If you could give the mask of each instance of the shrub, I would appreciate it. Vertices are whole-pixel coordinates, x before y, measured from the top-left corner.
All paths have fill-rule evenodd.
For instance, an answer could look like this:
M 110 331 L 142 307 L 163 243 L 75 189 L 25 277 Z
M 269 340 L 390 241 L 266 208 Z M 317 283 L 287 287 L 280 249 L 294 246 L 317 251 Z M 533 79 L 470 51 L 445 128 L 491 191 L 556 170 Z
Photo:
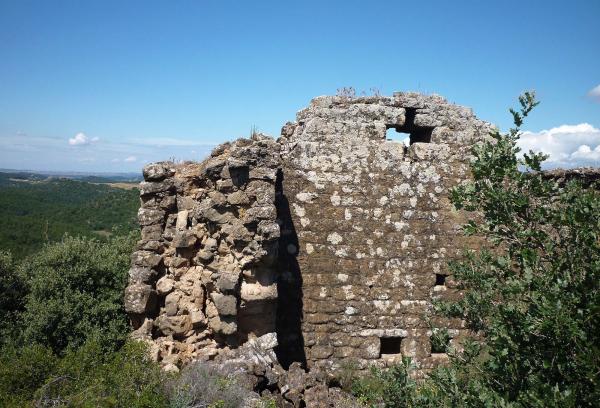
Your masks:
M 477 376 L 462 376 L 457 393 L 475 392 L 482 403 L 488 395 L 490 404 L 499 400 L 519 406 L 594 406 L 600 397 L 599 371 L 600 364 L 600 194 L 594 189 L 585 189 L 575 180 L 562 185 L 544 177 L 540 171 L 545 155 L 529 152 L 520 159 L 517 144 L 521 123 L 537 103 L 532 93 L 525 93 L 520 99 L 521 107 L 519 112 L 512 110 L 515 126 L 508 135 L 492 134 L 492 138 L 474 149 L 475 159 L 472 164 L 473 181 L 454 190 L 452 200 L 456 207 L 479 213 L 484 218 L 473 218 L 465 227 L 465 233 L 484 236 L 494 249 L 468 253 L 464 260 L 451 265 L 453 273 L 465 295 L 459 302 L 440 305 L 439 310 L 450 316 L 462 317 L 469 327 L 483 336 L 484 342 L 471 348 L 471 355 L 455 359 L 461 373 L 479 372 Z
M 371 367 L 369 375 L 358 378 L 352 384 L 352 392 L 358 399 L 360 403 L 371 406 L 383 403 L 387 406 L 392 407 L 397 407 L 412 406 L 417 384 L 415 380 L 411 378 L 410 374 L 411 362 L 409 358 L 405 358 L 402 362 L 386 370 L 376 367 Z
M 0 398 L 1 406 L 6 407 L 23 407 L 31 398 L 36 389 L 42 386 L 57 367 L 58 360 L 49 348 L 38 345 L 19 347 L 12 345 L 5 345 L 0 351 Z
M 60 361 L 55 371 L 48 378 L 45 384 L 36 391 L 34 399 L 36 406 L 50 406 L 103 407 L 163 407 L 168 404 L 162 390 L 163 373 L 157 363 L 150 361 L 145 345 L 138 342 L 128 342 L 117 352 L 103 353 L 103 347 L 94 339 L 90 339 L 77 350 L 68 351 Z
M 240 407 L 246 400 L 257 396 L 242 385 L 239 378 L 233 373 L 228 373 L 208 363 L 198 362 L 190 364 L 183 369 L 178 377 L 166 383 L 166 391 L 170 401 L 170 408 L 188 408 L 205 406 L 209 407 L 230 408 Z
M 431 336 L 431 353 L 447 353 L 449 348 L 450 337 L 447 329 L 443 328 L 433 328 Z
M 89 338 L 94 338 L 105 347 L 115 348 L 122 344 L 129 329 L 123 303 L 123 291 L 126 284 L 129 258 L 135 239 L 135 235 L 110 239 L 106 244 L 89 238 L 67 236 L 59 243 L 46 245 L 40 252 L 30 257 L 21 265 L 20 274 L 27 283 L 29 292 L 25 299 L 25 309 L 21 316 L 23 328 L 23 336 L 26 343 L 37 343 L 48 345 L 57 353 L 62 353 L 68 348 L 77 348 Z
M 6 339 L 11 338 L 15 327 L 18 314 L 24 307 L 24 299 L 26 292 L 25 284 L 17 273 L 17 269 L 10 252 L 0 252 L 0 344 L 4 343 Z

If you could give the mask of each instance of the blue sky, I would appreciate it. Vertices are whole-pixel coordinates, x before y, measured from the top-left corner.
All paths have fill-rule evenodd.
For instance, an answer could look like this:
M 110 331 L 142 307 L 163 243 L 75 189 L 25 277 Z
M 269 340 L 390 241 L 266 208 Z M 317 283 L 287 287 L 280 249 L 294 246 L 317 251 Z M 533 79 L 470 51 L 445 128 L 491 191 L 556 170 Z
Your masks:
M 441 94 L 453 102 L 472 107 L 479 117 L 505 128 L 511 124 L 507 109 L 524 89 L 535 89 L 542 102 L 526 125 L 528 145 L 552 153 L 554 165 L 599 164 L 600 155 L 600 1 L 408 1 L 188 1 L 0 1 L 0 167 L 42 170 L 113 171 L 137 171 L 147 161 L 166 159 L 200 159 L 217 143 L 248 135 L 252 126 L 277 137 L 282 124 L 289 120 L 315 96 L 335 93 L 337 88 L 351 85 L 359 91 L 377 87 L 383 95 L 402 89 Z

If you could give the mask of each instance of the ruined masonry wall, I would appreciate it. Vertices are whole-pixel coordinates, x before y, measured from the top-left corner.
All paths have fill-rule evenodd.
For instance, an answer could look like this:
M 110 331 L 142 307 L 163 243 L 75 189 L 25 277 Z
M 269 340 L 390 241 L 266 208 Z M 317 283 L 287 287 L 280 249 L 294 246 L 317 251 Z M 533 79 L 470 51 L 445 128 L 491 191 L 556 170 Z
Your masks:
M 166 367 L 172 369 L 191 359 L 213 359 L 222 348 L 236 347 L 254 337 L 258 337 L 275 331 L 277 293 L 275 263 L 280 229 L 276 221 L 274 185 L 279 163 L 279 145 L 270 138 L 257 136 L 252 140 L 240 140 L 219 146 L 205 162 L 179 165 L 166 162 L 149 165 L 144 170 L 145 181 L 139 186 L 142 204 L 138 214 L 142 238 L 132 256 L 129 285 L 125 294 L 125 305 L 135 329 L 134 337 L 148 341 L 152 346 L 154 357 Z
M 160 163 L 146 167 L 141 187 L 142 207 L 139 214 L 143 232 L 139 250 L 133 254 L 125 305 L 137 330 L 134 335 L 151 343 L 163 365 L 176 366 L 189 359 L 210 358 L 257 337 L 266 340 L 284 366 L 295 360 L 332 369 L 348 359 L 363 367 L 372 364 L 386 365 L 408 355 L 426 370 L 445 358 L 444 354 L 431 352 L 430 327 L 448 328 L 452 343 L 458 343 L 464 334 L 459 321 L 423 319 L 434 298 L 457 296 L 446 262 L 466 246 L 473 245 L 457 233 L 463 217 L 452 209 L 448 199 L 449 189 L 468 178 L 469 148 L 489 132 L 490 125 L 475 118 L 469 109 L 447 103 L 442 97 L 397 92 L 393 97 L 319 97 L 297 115 L 296 122 L 286 124 L 278 141 L 260 135 L 220 146 L 205 162 L 184 164 Z M 386 130 L 392 128 L 411 135 L 411 147 L 386 139 Z
M 339 98 L 326 97 L 314 99 L 310 106 L 298 114 L 297 123 L 288 125 L 284 130 L 282 159 L 285 193 L 289 198 L 299 243 L 298 262 L 301 271 L 304 315 L 302 328 L 308 363 L 329 365 L 348 358 L 363 364 L 376 363 L 388 364 L 404 356 L 410 356 L 425 368 L 446 356 L 431 354 L 430 328 L 423 318 L 433 298 L 454 296 L 452 277 L 447 277 L 447 261 L 468 244 L 457 232 L 462 219 L 452 208 L 448 200 L 449 189 L 469 177 L 468 161 L 471 145 L 489 132 L 489 125 L 476 119 L 470 110 L 446 103 L 442 98 L 398 93 L 392 98 L 368 98 L 351 103 Z M 406 151 L 400 143 L 386 141 L 386 129 L 391 127 L 409 130 L 418 135 L 430 131 L 430 143 L 414 143 Z M 463 335 L 459 321 L 436 321 L 435 326 L 448 328 L 452 343 Z M 382 338 L 390 338 L 391 350 L 381 350 Z M 400 354 L 393 347 L 400 342 Z

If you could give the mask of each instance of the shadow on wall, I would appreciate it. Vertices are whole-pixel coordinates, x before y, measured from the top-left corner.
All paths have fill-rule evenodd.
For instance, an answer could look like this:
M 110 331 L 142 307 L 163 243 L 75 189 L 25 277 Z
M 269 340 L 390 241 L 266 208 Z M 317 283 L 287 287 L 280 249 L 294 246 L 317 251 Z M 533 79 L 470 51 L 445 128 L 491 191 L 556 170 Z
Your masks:
M 278 298 L 276 327 L 278 346 L 275 351 L 280 364 L 286 369 L 294 362 L 299 362 L 306 368 L 306 358 L 304 350 L 304 341 L 301 327 L 303 311 L 302 276 L 297 259 L 299 245 L 296 230 L 291 215 L 288 198 L 284 195 L 283 184 L 283 172 L 278 169 L 276 184 L 276 199 L 277 217 L 281 222 L 281 233 L 279 243 L 278 270 Z

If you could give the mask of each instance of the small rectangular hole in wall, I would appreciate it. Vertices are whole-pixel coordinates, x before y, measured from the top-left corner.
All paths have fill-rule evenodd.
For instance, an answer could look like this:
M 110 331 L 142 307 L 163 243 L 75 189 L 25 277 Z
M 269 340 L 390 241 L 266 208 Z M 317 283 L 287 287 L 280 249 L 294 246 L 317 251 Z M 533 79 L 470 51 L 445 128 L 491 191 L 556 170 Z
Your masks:
M 438 286 L 444 286 L 446 282 L 445 283 L 447 275 L 440 274 L 436 274 L 436 280 L 435 285 Z
M 402 337 L 381 337 L 380 340 L 380 355 L 401 354 L 401 345 Z

